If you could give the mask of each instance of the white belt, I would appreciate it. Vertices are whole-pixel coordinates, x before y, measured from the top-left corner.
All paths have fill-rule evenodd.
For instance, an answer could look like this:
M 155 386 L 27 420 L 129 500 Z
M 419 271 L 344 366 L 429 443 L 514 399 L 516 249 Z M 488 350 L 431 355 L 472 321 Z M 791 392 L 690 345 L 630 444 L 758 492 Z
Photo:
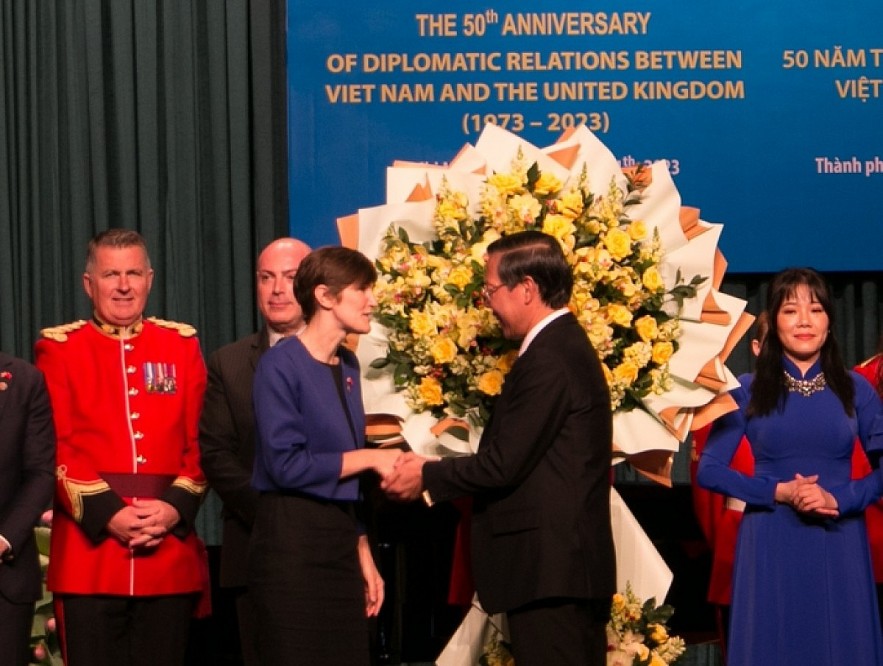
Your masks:
M 746 502 L 742 500 L 732 497 L 727 497 L 725 503 L 726 509 L 739 512 L 744 512 L 746 506 Z

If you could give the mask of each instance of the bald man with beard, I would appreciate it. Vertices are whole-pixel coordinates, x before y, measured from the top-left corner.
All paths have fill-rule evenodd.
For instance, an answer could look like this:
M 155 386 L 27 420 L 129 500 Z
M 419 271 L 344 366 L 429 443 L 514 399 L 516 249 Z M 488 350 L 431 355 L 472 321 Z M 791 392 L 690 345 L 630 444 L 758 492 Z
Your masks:
M 303 324 L 302 313 L 293 293 L 294 278 L 301 261 L 310 251 L 309 245 L 292 238 L 282 238 L 269 243 L 258 257 L 256 275 L 256 296 L 265 325 L 261 330 L 215 351 L 208 360 L 208 379 L 200 425 L 201 464 L 210 485 L 222 499 L 224 525 L 220 577 L 220 586 L 230 589 L 235 596 L 244 664 L 257 666 L 255 619 L 246 586 L 246 570 L 248 546 L 258 493 L 251 486 L 254 455 L 254 419 L 252 403 L 252 385 L 255 368 L 261 355 L 281 338 L 295 334 Z

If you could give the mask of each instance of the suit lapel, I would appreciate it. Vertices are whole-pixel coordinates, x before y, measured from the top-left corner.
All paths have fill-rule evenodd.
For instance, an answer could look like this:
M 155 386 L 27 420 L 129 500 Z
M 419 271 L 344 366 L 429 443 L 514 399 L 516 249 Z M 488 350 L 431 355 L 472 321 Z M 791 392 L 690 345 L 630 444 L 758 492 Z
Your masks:
M 269 333 L 266 326 L 259 332 L 254 334 L 250 350 L 250 363 L 253 372 L 256 368 L 261 356 L 269 347 Z

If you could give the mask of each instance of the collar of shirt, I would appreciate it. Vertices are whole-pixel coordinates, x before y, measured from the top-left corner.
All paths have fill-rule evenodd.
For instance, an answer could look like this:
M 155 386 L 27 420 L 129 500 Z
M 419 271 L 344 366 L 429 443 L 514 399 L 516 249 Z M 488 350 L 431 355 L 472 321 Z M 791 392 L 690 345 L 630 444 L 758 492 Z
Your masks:
M 531 343 L 540 332 L 553 321 L 563 315 L 569 312 L 569 308 L 566 307 L 556 310 L 549 314 L 532 327 L 523 340 L 519 349 L 519 356 L 523 355 Z

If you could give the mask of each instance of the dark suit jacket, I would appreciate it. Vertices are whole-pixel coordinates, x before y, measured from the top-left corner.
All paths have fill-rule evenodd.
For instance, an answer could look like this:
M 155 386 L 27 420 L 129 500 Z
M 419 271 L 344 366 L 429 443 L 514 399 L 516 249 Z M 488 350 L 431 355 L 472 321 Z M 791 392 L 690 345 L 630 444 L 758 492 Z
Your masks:
M 533 601 L 558 597 L 581 599 L 609 599 L 615 591 L 615 561 L 609 510 L 612 422 L 609 394 L 599 361 L 578 321 L 568 313 L 551 322 L 541 331 L 512 368 L 484 432 L 476 455 L 426 464 L 423 469 L 424 484 L 434 501 L 443 500 L 466 494 L 473 494 L 472 561 L 476 588 L 483 607 L 490 613 L 510 611 Z
M 266 329 L 218 349 L 208 359 L 208 380 L 200 423 L 201 464 L 210 485 L 222 499 L 224 524 L 220 579 L 221 585 L 225 587 L 245 586 L 248 544 L 255 513 L 258 494 L 251 486 L 255 444 L 255 430 L 252 397 L 252 387 L 255 368 L 261 355 L 268 347 L 268 334 Z
M 12 558 L 0 565 L 0 595 L 15 603 L 33 602 L 42 596 L 41 577 L 33 530 L 42 512 L 50 507 L 54 489 L 55 435 L 49 399 L 42 374 L 32 365 L 6 354 L 0 352 L 0 534 L 12 544 Z

